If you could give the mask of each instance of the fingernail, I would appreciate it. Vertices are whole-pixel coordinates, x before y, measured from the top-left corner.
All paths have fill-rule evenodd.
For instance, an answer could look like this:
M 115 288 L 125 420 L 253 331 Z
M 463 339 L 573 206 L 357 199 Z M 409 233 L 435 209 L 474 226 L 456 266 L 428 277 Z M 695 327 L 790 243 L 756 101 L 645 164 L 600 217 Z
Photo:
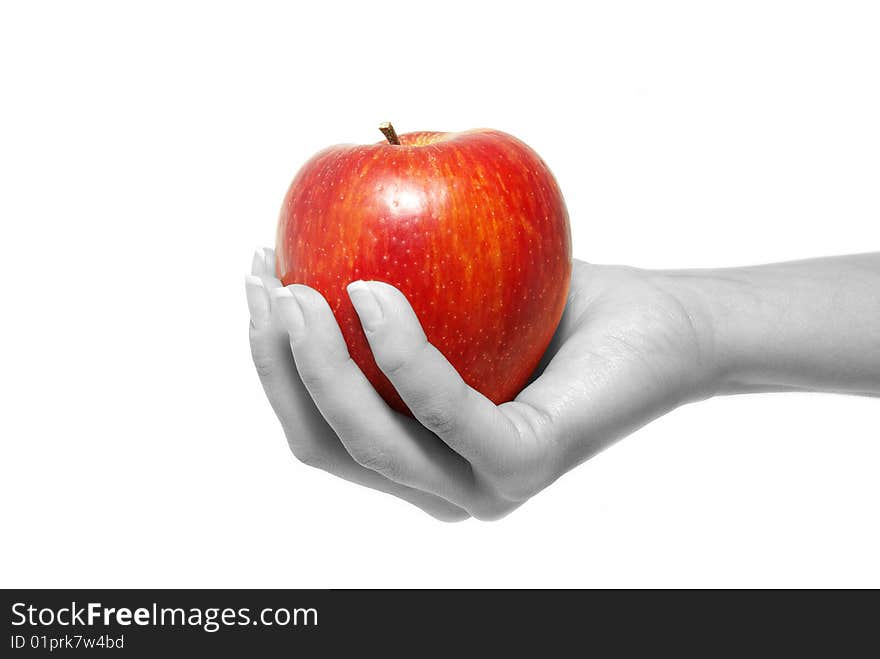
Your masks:
M 287 330 L 292 340 L 297 341 L 301 340 L 305 334 L 306 328 L 304 316 L 301 308 L 299 302 L 288 287 L 282 287 L 272 290 L 271 294 L 278 314 L 284 326 Z
M 265 261 L 264 250 L 261 248 L 257 248 L 253 256 L 252 261 L 252 275 L 259 275 L 265 273 Z
M 276 277 L 276 267 L 274 250 L 270 248 L 262 248 L 262 251 L 266 272 L 269 276 Z
M 252 324 L 255 328 L 259 329 L 263 327 L 268 323 L 270 316 L 270 308 L 268 295 L 262 281 L 259 277 L 249 274 L 246 278 L 246 293 L 248 306 Z
M 376 329 L 383 319 L 383 312 L 374 293 L 366 282 L 359 280 L 349 284 L 347 288 L 348 294 L 365 330 L 372 331 Z

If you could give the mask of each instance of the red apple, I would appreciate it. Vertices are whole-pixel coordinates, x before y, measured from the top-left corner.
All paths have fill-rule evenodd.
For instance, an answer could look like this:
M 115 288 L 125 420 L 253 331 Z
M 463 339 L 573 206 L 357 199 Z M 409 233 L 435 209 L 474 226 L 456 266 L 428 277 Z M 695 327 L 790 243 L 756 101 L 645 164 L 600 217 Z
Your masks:
M 514 398 L 535 370 L 554 333 L 566 303 L 571 271 L 571 244 L 567 210 L 557 183 L 544 161 L 524 143 L 500 131 L 483 129 L 455 133 L 415 132 L 397 136 L 389 124 L 381 126 L 388 139 L 372 145 L 338 145 L 321 151 L 303 166 L 289 187 L 280 214 L 277 236 L 277 275 L 285 285 L 300 283 L 315 288 L 329 301 L 352 357 L 383 398 L 398 411 L 409 412 L 389 380 L 378 369 L 345 288 L 353 280 L 378 280 L 394 285 L 407 296 L 431 343 L 443 353 L 467 383 L 498 404 Z

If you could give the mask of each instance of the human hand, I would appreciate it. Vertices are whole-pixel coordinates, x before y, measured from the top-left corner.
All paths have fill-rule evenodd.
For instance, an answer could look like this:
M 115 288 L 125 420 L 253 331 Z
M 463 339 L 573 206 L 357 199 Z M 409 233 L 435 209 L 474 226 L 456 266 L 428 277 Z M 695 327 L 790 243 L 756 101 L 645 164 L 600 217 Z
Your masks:
M 251 320 L 249 333 L 253 360 L 268 399 L 282 426 L 293 454 L 303 463 L 326 471 L 343 479 L 396 496 L 418 507 L 438 519 L 451 522 L 465 519 L 470 516 L 462 509 L 434 495 L 394 482 L 378 472 L 355 462 L 316 406 L 302 382 L 295 365 L 287 330 L 278 315 L 279 306 L 271 304 L 270 293 L 283 285 L 275 276 L 275 259 L 273 250 L 259 249 L 254 256 L 251 275 L 246 279 L 246 291 Z
M 378 364 L 414 415 L 414 420 L 390 409 L 351 359 L 330 308 L 318 291 L 299 285 L 284 287 L 275 279 L 273 254 L 265 249 L 254 258 L 254 276 L 248 279 L 252 354 L 263 384 L 297 458 L 345 478 L 402 497 L 442 520 L 460 520 L 470 515 L 487 520 L 503 517 L 573 467 L 645 423 L 687 401 L 711 394 L 715 374 L 704 320 L 676 294 L 675 279 L 656 272 L 575 262 L 567 308 L 536 378 L 513 401 L 497 406 L 465 383 L 450 364 L 427 340 L 407 300 L 396 288 L 382 282 L 354 282 L 347 288 Z

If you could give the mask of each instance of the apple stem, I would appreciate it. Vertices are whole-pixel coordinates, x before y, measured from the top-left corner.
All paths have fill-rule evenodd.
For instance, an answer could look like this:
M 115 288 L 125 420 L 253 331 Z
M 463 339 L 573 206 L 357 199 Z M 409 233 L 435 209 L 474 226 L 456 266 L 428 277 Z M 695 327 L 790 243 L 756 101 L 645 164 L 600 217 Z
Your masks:
M 379 129 L 383 134 L 391 145 L 400 145 L 401 143 L 397 134 L 395 130 L 390 122 L 384 122 L 379 125 Z

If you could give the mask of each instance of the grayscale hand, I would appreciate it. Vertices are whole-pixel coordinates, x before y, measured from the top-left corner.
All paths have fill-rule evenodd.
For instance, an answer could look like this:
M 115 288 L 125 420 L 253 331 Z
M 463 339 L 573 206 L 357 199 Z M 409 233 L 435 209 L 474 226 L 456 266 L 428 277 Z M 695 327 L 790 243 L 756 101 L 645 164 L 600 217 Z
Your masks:
M 271 308 L 269 293 L 282 285 L 275 277 L 274 252 L 270 250 L 258 250 L 254 257 L 251 276 L 246 281 L 247 298 L 251 316 L 250 335 L 251 350 L 255 365 L 268 399 L 282 426 L 293 454 L 305 464 L 322 469 L 349 481 L 400 497 L 442 521 L 458 521 L 469 517 L 464 510 L 434 495 L 393 482 L 376 471 L 360 465 L 354 461 L 316 407 L 296 370 L 287 331 Z
M 865 255 L 750 268 L 706 271 L 653 271 L 575 262 L 567 308 L 538 375 L 513 401 L 497 406 L 464 383 L 449 362 L 428 342 L 410 305 L 400 291 L 382 282 L 354 282 L 347 288 L 378 364 L 417 419 L 395 413 L 383 401 L 351 359 L 329 306 L 319 293 L 302 285 L 283 286 L 274 278 L 271 253 L 265 250 L 255 258 L 254 277 L 248 279 L 252 350 L 263 384 L 295 453 L 305 461 L 343 477 L 403 497 L 441 519 L 497 519 L 509 513 L 567 471 L 649 421 L 685 403 L 716 395 L 761 390 L 813 389 L 871 394 L 880 390 L 880 255 Z

